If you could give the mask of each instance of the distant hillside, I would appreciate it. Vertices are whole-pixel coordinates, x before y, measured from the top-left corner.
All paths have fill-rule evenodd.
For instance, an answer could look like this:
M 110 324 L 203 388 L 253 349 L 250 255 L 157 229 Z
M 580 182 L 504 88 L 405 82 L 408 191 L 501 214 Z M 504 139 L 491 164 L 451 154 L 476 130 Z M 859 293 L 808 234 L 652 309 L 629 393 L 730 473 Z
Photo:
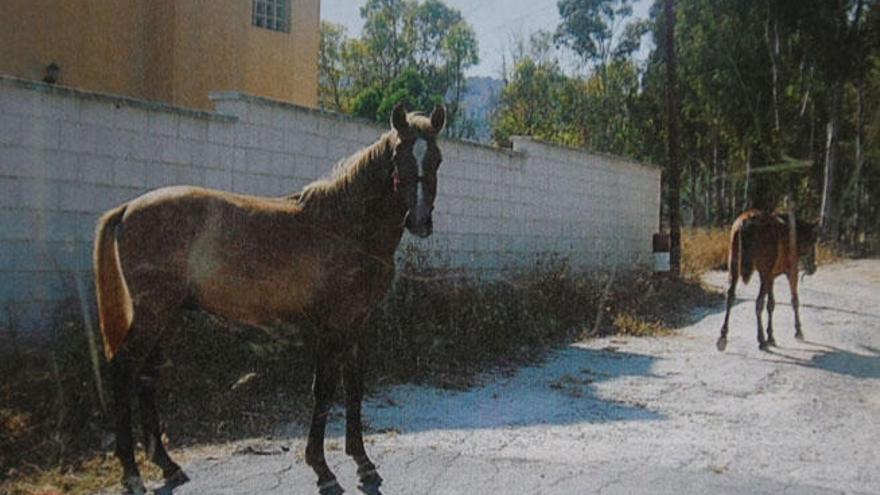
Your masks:
M 492 114 L 497 107 L 503 86 L 503 81 L 489 77 L 472 77 L 467 79 L 467 88 L 462 103 L 466 124 L 471 132 L 466 133 L 472 135 L 464 137 L 482 143 L 489 143 L 491 139 L 492 128 L 491 123 Z

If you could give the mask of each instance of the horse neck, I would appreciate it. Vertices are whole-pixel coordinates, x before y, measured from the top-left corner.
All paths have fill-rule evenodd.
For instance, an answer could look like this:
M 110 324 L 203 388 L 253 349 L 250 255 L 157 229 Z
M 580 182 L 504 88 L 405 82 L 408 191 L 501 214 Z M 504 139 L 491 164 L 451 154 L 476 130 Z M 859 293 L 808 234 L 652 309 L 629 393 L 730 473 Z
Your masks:
M 374 244 L 378 251 L 394 250 L 402 235 L 402 226 L 406 208 L 390 189 L 391 159 L 391 142 L 394 135 L 387 134 L 361 153 L 366 153 L 365 161 L 349 165 L 352 169 L 342 171 L 337 179 L 322 189 L 306 192 L 305 211 L 314 217 L 314 221 L 323 223 L 345 237 Z M 346 161 L 358 160 L 357 154 Z

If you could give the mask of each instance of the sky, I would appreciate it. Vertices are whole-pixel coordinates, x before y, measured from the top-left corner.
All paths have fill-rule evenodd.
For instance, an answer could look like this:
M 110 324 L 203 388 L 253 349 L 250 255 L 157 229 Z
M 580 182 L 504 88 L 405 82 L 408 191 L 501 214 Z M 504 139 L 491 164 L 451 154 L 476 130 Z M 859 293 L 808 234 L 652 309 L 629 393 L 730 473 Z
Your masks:
M 448 6 L 458 9 L 474 29 L 479 43 L 481 63 L 468 71 L 468 76 L 484 76 L 499 77 L 501 73 L 502 57 L 508 51 L 511 37 L 515 34 L 527 35 L 539 29 L 554 30 L 559 22 L 557 0 L 444 0 Z M 346 26 L 350 36 L 359 36 L 363 22 L 358 11 L 366 0 L 321 0 L 321 19 Z M 636 0 L 634 8 L 634 16 L 647 18 L 652 0 Z M 647 50 L 643 48 L 643 55 L 647 55 Z

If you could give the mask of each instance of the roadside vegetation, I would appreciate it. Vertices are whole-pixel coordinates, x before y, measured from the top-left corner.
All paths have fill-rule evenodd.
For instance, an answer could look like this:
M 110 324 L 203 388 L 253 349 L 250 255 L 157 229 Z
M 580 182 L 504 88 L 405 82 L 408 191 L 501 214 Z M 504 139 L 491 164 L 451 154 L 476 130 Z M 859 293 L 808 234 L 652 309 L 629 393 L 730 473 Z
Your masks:
M 409 250 L 399 271 L 401 275 L 385 302 L 374 313 L 367 335 L 370 388 L 397 383 L 416 383 L 461 390 L 479 383 L 490 372 L 507 370 L 542 359 L 552 349 L 589 337 L 613 334 L 635 336 L 664 335 L 688 321 L 693 307 L 714 305 L 720 300 L 695 281 L 658 280 L 646 274 L 573 271 L 565 259 L 549 258 L 527 271 L 510 271 L 493 278 L 427 266 L 421 253 Z M 113 457 L 112 414 L 102 408 L 98 387 L 109 401 L 106 379 L 98 385 L 92 363 L 97 361 L 101 376 L 108 374 L 103 356 L 91 354 L 88 333 L 77 299 L 60 305 L 45 339 L 38 341 L 13 340 L 8 328 L 0 332 L 0 469 L 0 492 L 13 494 L 88 494 L 118 482 L 118 465 Z M 167 437 L 174 448 L 283 434 L 285 424 L 305 424 L 311 407 L 311 331 L 306 327 L 289 327 L 269 331 L 238 326 L 200 313 L 192 313 L 166 353 L 159 402 Z M 147 466 L 146 477 L 157 477 L 159 472 Z

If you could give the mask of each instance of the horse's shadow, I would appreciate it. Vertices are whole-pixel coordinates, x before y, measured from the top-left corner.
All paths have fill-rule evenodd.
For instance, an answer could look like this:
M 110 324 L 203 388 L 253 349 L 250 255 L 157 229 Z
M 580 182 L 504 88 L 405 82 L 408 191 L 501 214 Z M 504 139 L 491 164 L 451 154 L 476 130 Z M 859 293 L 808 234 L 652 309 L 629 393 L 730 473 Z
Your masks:
M 808 341 L 803 343 L 818 349 L 815 355 L 809 358 L 804 358 L 787 353 L 785 348 L 768 349 L 766 353 L 781 358 L 772 362 L 796 365 L 864 379 L 880 379 L 880 349 L 864 345 L 859 346 L 866 353 L 858 353 L 842 349 L 831 345 Z
M 880 379 L 880 350 L 867 345 L 861 345 L 861 350 L 865 351 L 865 354 L 852 352 L 830 346 L 807 342 L 810 344 L 825 348 L 827 351 L 817 354 L 811 359 L 811 363 L 814 367 L 838 374 L 842 374 L 858 378 Z

